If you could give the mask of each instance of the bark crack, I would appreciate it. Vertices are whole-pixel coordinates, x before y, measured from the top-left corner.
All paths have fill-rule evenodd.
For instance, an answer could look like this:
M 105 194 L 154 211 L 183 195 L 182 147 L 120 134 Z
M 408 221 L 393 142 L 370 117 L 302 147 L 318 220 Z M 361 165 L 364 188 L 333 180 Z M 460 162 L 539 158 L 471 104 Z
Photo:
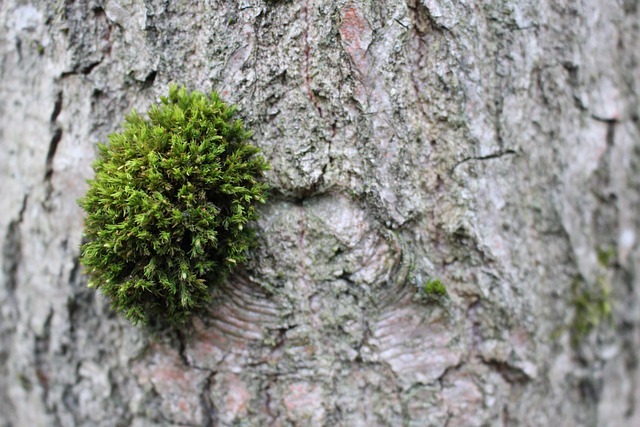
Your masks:
M 57 417 L 56 407 L 48 402 L 51 367 L 49 365 L 47 358 L 50 349 L 51 323 L 54 312 L 53 308 L 50 308 L 44 323 L 42 334 L 35 336 L 34 351 L 35 360 L 34 363 L 35 374 L 39 384 L 42 389 L 42 400 L 48 412 Z
M 20 315 L 17 302 L 15 300 L 15 290 L 17 286 L 17 278 L 18 268 L 22 260 L 21 230 L 20 230 L 29 197 L 25 195 L 17 218 L 11 221 L 8 226 L 2 251 L 2 269 L 5 278 L 4 289 L 4 300 L 0 300 L 4 309 L 0 311 L 0 357 L 0 410 L 4 415 L 15 419 L 16 406 L 9 397 L 7 393 L 6 379 L 10 377 L 7 362 L 12 353 L 7 343 L 11 343 L 15 334 Z M 23 387 L 29 386 L 31 382 L 26 375 L 20 374 L 18 378 L 23 383 Z
M 76 75 L 88 75 L 99 65 L 103 62 L 104 58 L 99 59 L 88 64 L 82 66 L 78 66 L 70 71 L 65 71 L 60 74 L 60 78 L 64 78 Z
M 305 251 L 306 226 L 307 227 L 306 221 L 305 208 L 303 202 L 300 205 L 300 217 L 299 222 L 300 230 L 298 238 L 298 251 L 300 258 L 299 271 L 302 278 L 307 277 L 307 271 L 306 266 L 304 261 L 306 256 Z
M 303 34 L 305 60 L 304 63 L 304 75 L 306 92 L 315 109 L 320 117 L 323 118 L 323 113 L 321 108 L 318 104 L 318 102 L 311 88 L 310 60 L 311 58 L 311 48 L 309 40 L 309 33 L 311 26 L 309 14 L 309 9 L 311 0 L 307 0 L 304 5 L 303 12 L 305 24 L 305 28 Z
M 203 413 L 204 421 L 203 427 L 213 427 L 217 425 L 217 415 L 214 403 L 212 402 L 210 391 L 215 379 L 217 373 L 213 370 L 207 377 L 204 383 L 203 388 L 201 392 L 201 405 Z
M 429 32 L 435 33 L 437 28 L 429 10 L 417 0 L 408 5 L 408 9 L 412 11 L 413 15 L 413 23 L 412 28 L 415 42 L 417 46 L 414 50 L 417 54 L 416 55 L 415 63 L 413 64 L 414 70 L 422 70 L 426 64 L 424 63 L 426 55 L 429 51 L 429 47 L 425 38 Z M 410 72 L 411 80 L 416 97 L 415 105 L 419 108 L 423 116 L 428 120 L 429 114 L 425 103 L 421 101 L 421 95 L 423 91 L 420 87 L 420 78 L 416 72 Z M 401 25 L 406 28 L 407 26 L 396 20 Z
M 22 258 L 22 250 L 20 230 L 27 204 L 28 196 L 24 195 L 22 205 L 17 218 L 10 222 L 5 237 L 5 241 L 3 247 L 3 261 L 2 266 L 6 279 L 6 288 L 12 295 L 17 286 L 17 271 Z
M 506 156 L 515 155 L 519 154 L 515 150 L 509 149 L 504 150 L 493 153 L 483 156 L 477 156 L 467 157 L 459 161 L 453 166 L 451 170 L 451 174 L 453 174 L 458 166 L 470 161 L 479 161 L 495 159 L 500 158 Z
M 280 412 L 277 410 L 275 414 L 272 410 L 272 403 L 271 388 L 275 383 L 274 378 L 278 376 L 276 375 L 269 379 L 267 385 L 264 391 L 265 395 L 265 411 L 269 419 L 268 423 L 269 427 L 276 425 L 280 416 Z
M 601 122 L 607 125 L 607 129 L 606 138 L 607 147 L 609 148 L 613 146 L 615 142 L 615 129 L 616 125 L 620 123 L 620 120 L 616 117 L 602 117 L 595 114 L 591 114 L 591 118 L 596 121 Z
M 56 96 L 50 121 L 53 133 L 49 146 L 45 162 L 45 172 L 44 177 L 45 193 L 44 204 L 46 204 L 50 199 L 53 192 L 53 186 L 51 180 L 54 172 L 53 163 L 58 147 L 63 135 L 63 130 L 58 124 L 57 119 L 62 109 L 63 101 L 63 92 L 59 91 Z

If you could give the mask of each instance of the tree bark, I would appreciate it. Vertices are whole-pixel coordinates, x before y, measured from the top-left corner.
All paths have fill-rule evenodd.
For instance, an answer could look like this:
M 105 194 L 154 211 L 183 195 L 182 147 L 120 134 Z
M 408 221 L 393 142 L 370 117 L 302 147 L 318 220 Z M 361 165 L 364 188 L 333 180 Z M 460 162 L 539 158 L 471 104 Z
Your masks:
M 640 426 L 638 283 L 640 216 L 639 23 L 638 1 L 559 0 L 475 1 L 422 0 L 392 1 L 267 0 L 178 2 L 155 0 L 24 1 L 0 1 L 0 176 L 3 184 L 0 200 L 0 426 L 465 426 L 485 425 Z M 208 315 L 183 330 L 161 333 L 131 326 L 95 291 L 88 289 L 78 261 L 84 215 L 75 202 L 86 190 L 97 142 L 105 142 L 131 108 L 143 111 L 165 93 L 171 81 L 205 92 L 216 88 L 227 102 L 234 103 L 272 166 L 267 178 L 274 191 L 256 226 L 258 241 L 249 261 L 217 291 Z M 448 298 L 429 295 L 423 286 L 436 278 L 447 287 Z

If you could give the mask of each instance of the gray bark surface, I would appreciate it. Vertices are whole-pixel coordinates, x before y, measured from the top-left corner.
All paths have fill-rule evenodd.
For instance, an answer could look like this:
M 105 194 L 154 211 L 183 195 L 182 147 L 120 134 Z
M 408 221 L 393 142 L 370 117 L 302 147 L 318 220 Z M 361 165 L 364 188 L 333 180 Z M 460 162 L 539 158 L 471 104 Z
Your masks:
M 287 0 L 205 1 L 116 0 L 99 1 L 0 1 L 0 426 L 546 426 L 640 426 L 639 322 L 640 144 L 639 94 L 640 12 L 635 0 L 452 1 L 444 0 L 370 1 Z M 171 81 L 205 92 L 215 89 L 238 110 L 273 167 L 267 177 L 274 191 L 257 224 L 258 244 L 249 261 L 219 290 L 208 316 L 179 332 L 155 335 L 109 311 L 107 301 L 87 286 L 78 262 L 84 215 L 75 202 L 86 190 L 97 142 L 105 142 L 131 108 L 143 111 L 165 93 Z M 434 278 L 447 286 L 449 299 L 433 302 L 421 288 Z M 577 323 L 586 316 L 594 326 L 580 333 Z M 587 299 L 587 314 L 576 301 Z M 611 319 L 601 314 L 611 305 Z

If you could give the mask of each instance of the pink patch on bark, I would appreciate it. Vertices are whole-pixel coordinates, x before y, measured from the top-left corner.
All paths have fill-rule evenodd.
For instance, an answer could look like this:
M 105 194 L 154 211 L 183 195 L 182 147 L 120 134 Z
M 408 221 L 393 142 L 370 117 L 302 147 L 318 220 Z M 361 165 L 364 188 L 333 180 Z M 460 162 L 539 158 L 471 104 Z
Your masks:
M 230 374 L 227 378 L 227 386 L 228 392 L 225 399 L 225 407 L 227 415 L 231 415 L 232 419 L 246 412 L 251 395 L 238 375 Z
M 366 74 L 368 67 L 368 61 L 366 55 L 367 50 L 372 40 L 372 31 L 361 10 L 354 5 L 347 5 L 342 10 L 342 20 L 339 29 L 344 49 L 350 56 L 357 69 L 363 74 Z
M 295 420 L 306 420 L 311 425 L 321 425 L 325 415 L 322 404 L 323 403 L 321 387 L 316 384 L 311 384 L 304 382 L 300 382 L 288 385 L 288 391 L 284 398 L 284 405 L 287 411 L 289 418 Z

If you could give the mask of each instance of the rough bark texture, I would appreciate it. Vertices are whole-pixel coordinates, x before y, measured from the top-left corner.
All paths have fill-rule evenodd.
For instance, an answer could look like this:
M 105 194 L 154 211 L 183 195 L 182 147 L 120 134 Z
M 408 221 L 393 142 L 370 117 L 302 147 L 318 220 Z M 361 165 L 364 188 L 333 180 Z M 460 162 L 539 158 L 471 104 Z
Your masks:
M 267 0 L 178 2 L 169 0 L 0 1 L 0 250 L 0 426 L 368 426 L 485 425 L 640 426 L 639 320 L 640 132 L 638 91 L 640 42 L 638 1 L 561 0 L 476 1 L 422 0 L 392 1 Z M 88 288 L 77 262 L 82 235 L 82 213 L 75 201 L 85 191 L 98 141 L 105 141 L 132 107 L 142 111 L 166 92 L 170 81 L 203 91 L 215 89 L 236 105 L 273 167 L 267 178 L 275 190 L 258 224 L 259 243 L 249 263 L 220 290 L 208 316 L 182 331 L 160 334 L 134 327 L 109 311 L 105 300 Z M 448 287 L 449 299 L 436 301 L 423 293 L 423 284 L 437 277 Z

